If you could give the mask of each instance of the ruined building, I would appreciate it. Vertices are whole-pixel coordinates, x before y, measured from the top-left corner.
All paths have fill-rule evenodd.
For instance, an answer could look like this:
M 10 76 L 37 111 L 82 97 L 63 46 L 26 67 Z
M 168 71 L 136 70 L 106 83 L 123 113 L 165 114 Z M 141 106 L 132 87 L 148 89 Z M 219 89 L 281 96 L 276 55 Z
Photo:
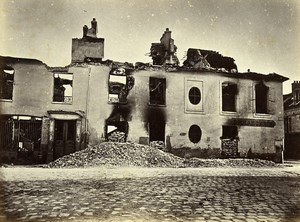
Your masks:
M 284 110 L 285 130 L 285 156 L 288 158 L 296 159 L 300 159 L 300 81 L 294 81 L 292 84 L 292 92 L 288 94 L 283 96 L 284 102 Z
M 136 65 L 102 60 L 104 53 L 104 38 L 97 38 L 97 21 L 93 19 L 91 28 L 84 26 L 82 39 L 72 39 L 72 63 L 65 67 L 49 67 L 39 60 L 7 57 L 0 57 L 1 72 L 0 99 L 0 134 L 1 160 L 5 162 L 49 162 L 62 156 L 85 148 L 87 144 L 94 145 L 104 141 L 129 141 L 143 144 L 158 145 L 163 149 L 181 156 L 214 157 L 256 157 L 281 161 L 284 135 L 282 84 L 287 78 L 274 73 L 266 75 L 252 72 L 240 73 L 232 58 L 223 56 L 215 51 L 189 48 L 186 62 L 180 67 L 176 54 L 177 49 L 171 36 L 171 31 L 167 29 L 158 43 L 153 43 L 150 48 L 153 65 L 140 63 Z

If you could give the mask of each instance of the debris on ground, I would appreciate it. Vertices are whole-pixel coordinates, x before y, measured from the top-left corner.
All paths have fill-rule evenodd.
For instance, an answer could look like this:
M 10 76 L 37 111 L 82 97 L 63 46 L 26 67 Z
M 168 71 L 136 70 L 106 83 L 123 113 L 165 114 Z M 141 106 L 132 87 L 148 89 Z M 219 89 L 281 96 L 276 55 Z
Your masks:
M 273 162 L 264 160 L 250 159 L 205 159 L 193 158 L 187 159 L 179 157 L 167 152 L 165 152 L 157 148 L 145 145 L 130 143 L 105 142 L 95 146 L 90 146 L 85 149 L 62 157 L 48 164 L 48 168 L 61 168 L 66 167 L 70 168 L 75 167 L 96 167 L 100 166 L 113 167 L 123 167 L 127 166 L 144 167 L 167 167 L 171 168 L 198 167 L 271 167 L 277 165 Z
M 151 141 L 149 145 L 152 147 L 162 150 L 166 149 L 165 148 L 165 145 L 163 141 Z
M 113 142 L 125 142 L 125 134 L 124 132 L 116 131 L 112 133 L 108 136 L 108 141 Z

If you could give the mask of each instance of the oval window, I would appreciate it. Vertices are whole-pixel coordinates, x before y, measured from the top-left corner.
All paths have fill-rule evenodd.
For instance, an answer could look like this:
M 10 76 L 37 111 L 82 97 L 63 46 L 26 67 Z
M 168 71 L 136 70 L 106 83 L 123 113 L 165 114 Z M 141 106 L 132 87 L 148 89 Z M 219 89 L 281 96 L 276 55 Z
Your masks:
M 201 94 L 200 89 L 196 87 L 192 87 L 189 91 L 189 101 L 194 105 L 196 105 L 200 103 L 201 99 Z
M 197 125 L 192 125 L 189 130 L 189 133 L 188 133 L 190 141 L 194 143 L 198 143 L 201 140 L 202 132 L 199 126 Z

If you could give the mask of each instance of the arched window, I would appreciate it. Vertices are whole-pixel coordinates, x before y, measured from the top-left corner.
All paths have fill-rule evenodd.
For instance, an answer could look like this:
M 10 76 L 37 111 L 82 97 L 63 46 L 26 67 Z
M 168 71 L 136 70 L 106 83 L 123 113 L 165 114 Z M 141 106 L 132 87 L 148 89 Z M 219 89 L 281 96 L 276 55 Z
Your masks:
M 194 105 L 196 105 L 200 103 L 201 99 L 201 94 L 200 89 L 196 87 L 192 87 L 189 91 L 189 101 Z
M 201 128 L 197 125 L 192 125 L 189 130 L 188 134 L 190 141 L 194 143 L 198 143 L 201 139 L 202 133 Z
M 261 82 L 261 83 L 255 85 L 255 107 L 256 113 L 260 113 L 267 114 L 268 112 L 268 101 L 269 87 L 268 87 Z

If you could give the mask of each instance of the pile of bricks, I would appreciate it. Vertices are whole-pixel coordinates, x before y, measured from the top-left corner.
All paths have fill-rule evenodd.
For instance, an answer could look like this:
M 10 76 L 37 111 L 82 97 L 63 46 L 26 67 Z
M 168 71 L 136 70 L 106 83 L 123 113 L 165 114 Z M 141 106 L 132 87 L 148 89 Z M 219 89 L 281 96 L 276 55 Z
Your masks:
M 150 146 L 161 150 L 165 150 L 165 145 L 163 141 L 151 141 L 150 144 Z
M 126 137 L 124 132 L 119 131 L 115 131 L 108 136 L 108 141 L 111 142 L 124 142 L 126 141 Z

